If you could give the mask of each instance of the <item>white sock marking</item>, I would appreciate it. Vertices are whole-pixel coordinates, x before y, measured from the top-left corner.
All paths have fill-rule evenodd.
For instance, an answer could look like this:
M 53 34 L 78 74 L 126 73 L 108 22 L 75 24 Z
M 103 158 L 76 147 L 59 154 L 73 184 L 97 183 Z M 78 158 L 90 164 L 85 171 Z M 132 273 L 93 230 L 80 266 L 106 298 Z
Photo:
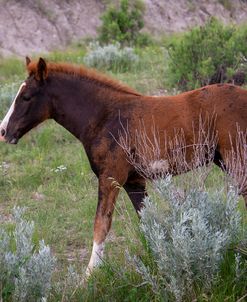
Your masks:
M 92 272 L 95 267 L 99 266 L 102 262 L 104 251 L 104 242 L 98 244 L 94 241 L 93 243 L 93 247 L 91 257 L 86 271 L 86 275 L 89 276 Z
M 9 120 L 14 110 L 15 104 L 15 102 L 23 87 L 26 86 L 26 82 L 22 83 L 15 97 L 13 102 L 12 102 L 11 106 L 8 111 L 6 115 L 1 123 L 0 128 L 0 132 L 2 129 L 5 130 L 5 134 L 6 132 Z M 1 133 L 0 135 L 1 137 Z

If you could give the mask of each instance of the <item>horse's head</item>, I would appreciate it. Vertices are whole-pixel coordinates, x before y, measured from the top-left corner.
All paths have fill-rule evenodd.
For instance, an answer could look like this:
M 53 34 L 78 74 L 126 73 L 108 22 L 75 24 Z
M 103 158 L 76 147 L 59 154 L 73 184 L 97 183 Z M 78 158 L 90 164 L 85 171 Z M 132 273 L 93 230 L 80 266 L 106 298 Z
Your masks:
M 27 68 L 29 75 L 25 82 L 21 85 L 17 94 L 8 112 L 4 118 L 0 126 L 0 140 L 2 140 L 15 145 L 23 135 L 46 119 L 50 117 L 50 97 L 47 92 L 48 79 L 47 66 L 45 61 L 41 58 L 39 59 L 38 63 L 33 63 L 27 56 L 26 61 Z

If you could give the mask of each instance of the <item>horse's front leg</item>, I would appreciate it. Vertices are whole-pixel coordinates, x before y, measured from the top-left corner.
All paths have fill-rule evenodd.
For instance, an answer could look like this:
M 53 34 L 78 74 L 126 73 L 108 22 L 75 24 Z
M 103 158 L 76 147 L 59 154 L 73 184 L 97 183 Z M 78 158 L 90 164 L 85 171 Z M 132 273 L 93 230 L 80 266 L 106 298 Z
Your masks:
M 94 226 L 94 236 L 93 247 L 91 257 L 87 268 L 86 273 L 89 277 L 95 267 L 99 266 L 102 262 L 103 255 L 104 251 L 104 243 L 111 226 L 112 218 L 113 213 L 117 196 L 119 192 L 119 187 L 113 179 L 104 175 L 99 178 L 99 183 L 98 202 L 95 219 Z

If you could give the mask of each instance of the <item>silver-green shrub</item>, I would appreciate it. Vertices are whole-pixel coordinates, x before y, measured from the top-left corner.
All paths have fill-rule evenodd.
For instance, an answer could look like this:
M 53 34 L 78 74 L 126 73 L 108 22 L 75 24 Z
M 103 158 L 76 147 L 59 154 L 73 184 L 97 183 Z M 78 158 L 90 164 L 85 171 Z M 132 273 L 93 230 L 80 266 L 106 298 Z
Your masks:
M 0 229 L 0 288 L 2 292 L 0 293 L 3 300 L 11 298 L 14 301 L 24 302 L 29 301 L 42 301 L 46 299 L 51 288 L 51 279 L 52 273 L 55 267 L 55 259 L 51 252 L 49 247 L 41 240 L 38 247 L 34 246 L 32 240 L 34 229 L 34 222 L 29 222 L 22 217 L 25 209 L 17 207 L 13 211 L 13 221 L 15 225 L 13 232 L 7 232 L 3 227 L 3 223 Z
M 133 68 L 139 61 L 139 56 L 134 53 L 134 48 L 127 47 L 121 48 L 119 43 L 106 45 L 107 46 L 100 46 L 98 42 L 90 43 L 90 51 L 84 58 L 84 62 L 87 66 L 99 69 L 116 71 L 117 72 L 124 72 Z
M 66 301 L 74 301 L 73 297 L 77 294 L 77 291 L 80 291 L 82 287 L 83 283 L 82 272 L 79 272 L 74 265 L 69 265 L 67 268 L 67 272 L 65 276 L 62 276 L 62 278 L 53 284 L 53 294 L 60 296 L 62 295 L 63 299 L 61 300 Z
M 230 186 L 227 193 L 221 188 L 209 193 L 205 190 L 193 187 L 182 192 L 177 183 L 175 183 L 172 177 L 168 176 L 165 178 L 154 181 L 154 187 L 161 201 L 159 206 L 148 197 L 145 200 L 145 206 L 140 213 L 141 219 L 141 229 L 150 248 L 152 256 L 157 267 L 155 273 L 150 270 L 142 261 L 135 256 L 133 259 L 136 271 L 141 274 L 145 282 L 150 284 L 155 292 L 160 288 L 167 296 L 172 295 L 176 301 L 183 301 L 185 295 L 189 295 L 193 296 L 193 286 L 196 284 L 209 291 L 217 275 L 223 258 L 227 249 L 240 240 L 240 238 L 243 232 L 240 213 L 238 209 L 238 197 L 237 190 Z

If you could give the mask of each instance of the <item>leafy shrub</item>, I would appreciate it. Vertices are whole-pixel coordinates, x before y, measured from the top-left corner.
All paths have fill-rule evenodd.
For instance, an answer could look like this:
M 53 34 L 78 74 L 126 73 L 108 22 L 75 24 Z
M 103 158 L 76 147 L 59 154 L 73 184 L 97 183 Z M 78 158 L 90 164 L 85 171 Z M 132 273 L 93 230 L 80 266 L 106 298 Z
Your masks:
M 121 48 L 119 43 L 107 45 L 102 47 L 97 43 L 91 43 L 90 46 L 91 50 L 88 55 L 86 55 L 84 59 L 84 63 L 89 66 L 92 67 L 105 70 L 111 70 L 117 72 L 124 72 L 131 69 L 138 63 L 139 59 L 138 55 L 135 54 L 133 48 L 127 47 Z
M 108 10 L 105 12 L 101 18 L 102 20 L 102 25 L 99 30 L 99 38 L 100 42 L 109 44 L 117 41 L 122 44 L 126 45 L 130 45 L 134 43 L 139 39 L 139 44 L 142 38 L 142 43 L 148 43 L 147 35 L 140 33 L 140 31 L 144 26 L 143 16 L 145 8 L 144 3 L 140 0 L 128 1 L 130 0 L 121 0 L 119 8 L 115 6 L 110 6 Z
M 155 45 L 155 40 L 151 37 L 149 33 L 145 32 L 140 32 L 142 33 L 139 33 L 134 42 L 134 44 L 138 47 L 146 47 L 150 46 Z
M 51 276 L 54 269 L 55 259 L 51 254 L 50 248 L 44 244 L 43 240 L 39 242 L 39 246 L 38 250 L 32 243 L 32 239 L 34 228 L 34 223 L 24 220 L 22 216 L 25 210 L 18 207 L 13 210 L 13 216 L 15 227 L 13 232 L 7 232 L 2 226 L 0 229 L 0 288 L 2 291 L 0 294 L 4 301 L 12 298 L 12 300 L 20 302 L 33 301 L 41 301 L 47 297 L 51 287 Z
M 247 42 L 247 27 L 238 28 L 233 26 L 225 26 L 214 18 L 211 18 L 204 26 L 195 28 L 170 44 L 169 51 L 170 58 L 169 63 L 169 78 L 171 86 L 178 85 L 181 90 L 193 89 L 202 86 L 216 82 L 221 82 L 228 81 L 235 72 L 243 69 L 247 69 L 244 64 L 247 53 L 246 40 Z
M 242 235 L 241 216 L 238 210 L 238 195 L 232 187 L 228 192 L 226 197 L 222 189 L 218 190 L 213 193 L 209 193 L 195 188 L 188 190 L 185 194 L 181 194 L 181 190 L 175 184 L 169 176 L 167 178 L 156 181 L 154 185 L 161 199 L 167 203 L 164 208 L 159 207 L 147 197 L 145 201 L 145 206 L 141 213 L 141 229 L 151 250 L 157 268 L 153 270 L 136 257 L 134 257 L 134 261 L 136 269 L 143 277 L 145 282 L 149 283 L 156 292 L 158 288 L 166 296 L 173 300 L 172 295 L 176 301 L 183 301 L 184 297 L 188 296 L 192 297 L 196 286 L 200 287 L 209 292 L 215 280 L 225 254 L 228 248 L 239 242 Z M 236 267 L 240 267 L 239 263 L 244 259 L 236 258 Z

